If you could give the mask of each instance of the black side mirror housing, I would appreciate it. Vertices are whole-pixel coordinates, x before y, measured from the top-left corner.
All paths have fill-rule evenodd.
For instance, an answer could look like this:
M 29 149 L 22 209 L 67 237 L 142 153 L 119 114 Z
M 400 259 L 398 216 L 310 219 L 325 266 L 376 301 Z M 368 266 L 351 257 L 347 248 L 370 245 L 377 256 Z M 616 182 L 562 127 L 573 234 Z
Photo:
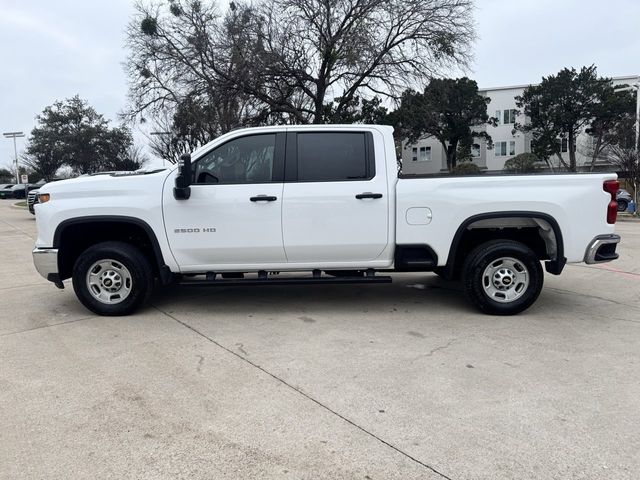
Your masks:
M 190 192 L 191 194 L 190 185 L 192 180 L 191 165 L 191 157 L 189 153 L 181 155 L 179 162 L 178 174 L 175 179 L 174 196 L 175 200 L 185 200 L 190 198 Z

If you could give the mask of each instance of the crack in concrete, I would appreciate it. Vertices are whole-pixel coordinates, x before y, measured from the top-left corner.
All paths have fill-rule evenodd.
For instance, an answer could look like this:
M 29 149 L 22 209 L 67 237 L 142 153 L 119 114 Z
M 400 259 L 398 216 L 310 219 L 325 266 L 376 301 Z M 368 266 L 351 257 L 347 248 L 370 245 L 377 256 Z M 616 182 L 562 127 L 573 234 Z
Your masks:
M 615 300 L 598 296 L 562 289 L 554 287 L 545 287 L 545 289 L 565 294 L 582 296 L 582 297 L 598 299 L 599 300 L 609 302 L 617 305 L 626 307 L 631 308 L 636 310 L 640 310 L 636 305 L 629 304 Z M 636 323 L 640 323 L 632 320 L 627 320 Z
M 455 338 L 448 342 L 444 345 L 438 346 L 430 350 L 427 354 L 423 355 L 423 357 L 429 357 L 433 356 L 434 353 L 444 350 L 448 348 L 454 343 L 458 340 Z
M 197 372 L 200 373 L 204 362 L 204 356 L 200 355 L 196 355 L 199 359 L 197 367 Z
M 25 235 L 29 238 L 33 240 L 35 240 L 35 237 L 34 237 L 30 234 L 24 230 L 10 223 L 3 219 L 0 219 L 3 223 L 15 230 L 20 232 Z
M 42 286 L 45 287 L 50 287 L 53 285 L 49 282 L 43 281 L 44 282 L 26 284 L 14 285 L 7 287 L 0 287 L 0 291 L 4 291 L 14 289 L 32 287 Z
M 96 318 L 94 315 L 89 317 L 85 317 L 77 319 L 60 322 L 52 324 L 44 325 L 39 326 L 28 329 L 13 332 L 9 332 L 0 334 L 0 337 L 5 337 L 29 332 L 37 330 L 44 329 L 56 326 L 64 325 Z
M 369 436 L 414 462 L 422 466 L 446 480 L 452 480 L 451 478 L 436 469 L 397 447 L 339 413 L 307 393 L 259 365 L 218 342 L 212 338 L 201 332 L 194 327 L 153 305 L 156 310 L 220 348 L 264 373 L 332 414 Z

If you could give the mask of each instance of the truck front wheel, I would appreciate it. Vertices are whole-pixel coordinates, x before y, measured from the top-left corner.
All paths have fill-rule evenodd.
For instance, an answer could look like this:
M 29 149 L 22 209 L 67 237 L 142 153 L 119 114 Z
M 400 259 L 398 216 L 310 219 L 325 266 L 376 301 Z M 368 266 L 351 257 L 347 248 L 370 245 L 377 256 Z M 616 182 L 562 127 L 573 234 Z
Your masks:
M 519 313 L 531 306 L 540 294 L 543 284 L 543 272 L 541 264 L 534 252 L 527 246 L 519 242 L 508 240 L 493 240 L 479 246 L 470 253 L 465 262 L 463 272 L 463 280 L 466 293 L 470 300 L 484 313 L 498 315 L 511 315 Z
M 75 262 L 72 279 L 75 293 L 82 304 L 87 308 L 98 315 L 111 316 L 127 315 L 133 312 L 149 298 L 153 288 L 153 275 L 149 261 L 141 251 L 128 243 L 112 241 L 97 244 L 84 251 Z

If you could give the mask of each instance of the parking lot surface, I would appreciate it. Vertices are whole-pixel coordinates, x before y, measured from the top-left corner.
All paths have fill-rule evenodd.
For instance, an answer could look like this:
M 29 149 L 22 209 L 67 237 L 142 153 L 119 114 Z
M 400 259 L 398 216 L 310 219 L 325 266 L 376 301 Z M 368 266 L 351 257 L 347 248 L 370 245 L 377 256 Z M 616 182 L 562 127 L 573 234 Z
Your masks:
M 0 200 L 0 404 L 0 479 L 137 478 L 242 479 L 246 478 L 345 479 L 636 479 L 640 470 L 640 222 L 622 221 L 617 229 L 622 236 L 619 261 L 599 266 L 568 266 L 561 277 L 546 275 L 542 296 L 532 308 L 517 317 L 481 316 L 465 301 L 459 286 L 427 274 L 396 275 L 392 285 L 189 288 L 168 287 L 157 292 L 148 307 L 132 317 L 96 317 L 79 304 L 68 281 L 62 292 L 37 275 L 30 259 L 36 231 L 34 217 Z

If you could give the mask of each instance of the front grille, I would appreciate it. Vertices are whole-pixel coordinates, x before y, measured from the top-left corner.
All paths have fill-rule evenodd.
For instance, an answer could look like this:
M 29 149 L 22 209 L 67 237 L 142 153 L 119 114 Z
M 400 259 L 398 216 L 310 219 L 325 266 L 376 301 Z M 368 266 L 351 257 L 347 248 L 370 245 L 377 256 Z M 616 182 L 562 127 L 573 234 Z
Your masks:
M 32 205 L 36 203 L 38 203 L 38 198 L 37 193 L 31 192 L 28 194 L 28 198 L 27 201 L 28 205 Z

